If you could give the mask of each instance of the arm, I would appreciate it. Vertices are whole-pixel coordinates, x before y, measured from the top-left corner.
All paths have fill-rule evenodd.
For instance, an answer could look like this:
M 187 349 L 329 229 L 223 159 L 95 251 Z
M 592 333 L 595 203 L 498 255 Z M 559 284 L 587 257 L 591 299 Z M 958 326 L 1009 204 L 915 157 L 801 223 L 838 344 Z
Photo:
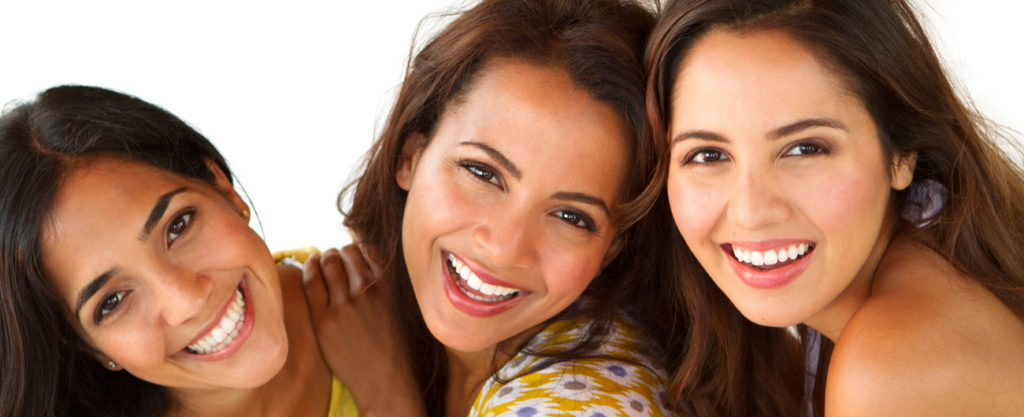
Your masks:
M 339 251 L 330 249 L 321 256 L 313 254 L 303 267 L 303 281 L 318 342 L 325 359 L 333 373 L 346 385 L 355 400 L 362 417 L 399 415 L 408 416 L 425 416 L 419 389 L 412 373 L 403 343 L 395 328 L 390 308 L 391 297 L 387 285 L 373 285 L 373 275 L 356 246 L 350 245 Z

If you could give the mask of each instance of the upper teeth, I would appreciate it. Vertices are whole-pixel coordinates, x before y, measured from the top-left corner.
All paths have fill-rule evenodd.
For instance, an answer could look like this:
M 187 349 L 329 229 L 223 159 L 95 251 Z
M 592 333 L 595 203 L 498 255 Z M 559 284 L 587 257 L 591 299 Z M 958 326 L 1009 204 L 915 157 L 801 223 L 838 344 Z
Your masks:
M 452 254 L 448 254 L 447 258 L 462 280 L 464 280 L 469 287 L 486 295 L 501 297 L 517 294 L 519 291 L 515 289 L 484 283 L 471 269 Z
M 787 248 L 783 248 L 776 250 L 759 251 L 742 249 L 734 246 L 733 253 L 738 261 L 756 266 L 768 266 L 789 261 L 793 261 L 806 254 L 809 248 L 808 244 L 802 243 L 798 245 L 792 245 Z
M 186 347 L 194 353 L 203 354 L 208 354 L 217 352 L 230 344 L 238 334 L 244 323 L 245 302 L 243 293 L 241 289 L 237 289 L 235 297 L 218 324 L 204 337 L 195 343 Z

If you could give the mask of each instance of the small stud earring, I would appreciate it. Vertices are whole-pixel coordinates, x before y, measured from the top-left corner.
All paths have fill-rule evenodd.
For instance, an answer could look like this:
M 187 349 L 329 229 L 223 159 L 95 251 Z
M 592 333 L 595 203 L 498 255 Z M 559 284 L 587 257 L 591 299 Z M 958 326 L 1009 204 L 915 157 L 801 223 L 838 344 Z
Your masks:
M 248 208 L 244 208 L 240 211 L 240 214 L 244 219 L 248 220 L 250 217 L 250 212 Z
M 117 369 L 117 364 L 113 361 L 108 359 L 107 364 L 110 369 Z

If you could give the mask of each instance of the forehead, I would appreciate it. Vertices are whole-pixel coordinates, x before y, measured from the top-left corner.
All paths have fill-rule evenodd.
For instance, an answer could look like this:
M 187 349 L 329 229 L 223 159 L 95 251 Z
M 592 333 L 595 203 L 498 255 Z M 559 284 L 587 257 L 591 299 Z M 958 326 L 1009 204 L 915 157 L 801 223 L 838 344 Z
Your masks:
M 71 169 L 60 187 L 48 222 L 44 224 L 42 238 L 43 265 L 53 283 L 63 295 L 82 280 L 90 279 L 114 264 L 115 253 L 133 242 L 137 242 L 151 210 L 160 195 L 183 186 L 192 185 L 190 181 L 165 171 L 146 165 L 105 158 L 87 161 Z
M 728 117 L 730 113 L 713 110 L 709 103 L 740 109 L 756 106 L 770 111 L 762 112 L 766 119 L 779 122 L 791 117 L 790 112 L 815 113 L 834 110 L 836 102 L 845 105 L 854 103 L 862 106 L 861 101 L 847 86 L 842 77 L 830 70 L 816 54 L 784 32 L 771 30 L 747 32 L 741 32 L 725 29 L 714 29 L 697 40 L 679 66 L 671 99 L 677 108 L 673 109 L 673 118 L 695 114 L 704 119 L 708 113 L 716 113 L 721 117 Z
M 517 164 L 544 166 L 548 173 L 565 167 L 574 170 L 576 176 L 584 176 L 595 170 L 606 176 L 615 171 L 611 163 L 624 168 L 629 152 L 630 134 L 623 117 L 609 105 L 593 98 L 589 92 L 576 86 L 563 68 L 546 66 L 515 58 L 495 58 L 488 62 L 471 85 L 464 99 L 445 112 L 438 127 L 438 136 L 457 141 L 480 141 L 499 146 L 501 151 L 518 157 Z M 605 166 L 594 166 L 595 161 L 604 162 Z

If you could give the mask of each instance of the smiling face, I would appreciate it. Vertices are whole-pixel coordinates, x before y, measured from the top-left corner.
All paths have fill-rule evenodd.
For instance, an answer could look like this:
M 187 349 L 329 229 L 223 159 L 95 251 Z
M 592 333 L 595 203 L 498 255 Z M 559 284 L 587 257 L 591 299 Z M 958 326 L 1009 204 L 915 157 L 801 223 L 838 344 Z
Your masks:
M 786 326 L 804 322 L 827 334 L 840 328 L 868 293 L 872 271 L 886 245 L 890 192 L 908 186 L 912 175 L 913 158 L 899 160 L 891 176 L 892 161 L 883 153 L 875 124 L 860 99 L 798 43 L 778 32 L 739 33 L 716 29 L 698 40 L 682 63 L 674 86 L 670 127 L 671 163 L 667 187 L 674 217 L 687 244 L 724 293 L 748 319 L 763 325 Z
M 162 386 L 186 388 L 248 388 L 262 385 L 280 370 L 288 353 L 280 288 L 274 264 L 263 241 L 248 227 L 247 219 L 238 213 L 246 208 L 219 170 L 217 187 L 185 178 L 149 166 L 110 159 L 96 159 L 73 170 L 61 188 L 43 238 L 44 267 L 70 312 L 70 320 L 101 359 L 109 358 L 135 376 Z
M 434 336 L 451 349 L 468 352 L 490 348 L 545 321 L 572 303 L 599 272 L 616 230 L 612 210 L 619 204 L 625 177 L 627 130 L 617 113 L 574 87 L 565 71 L 509 59 L 495 59 L 482 69 L 465 98 L 444 113 L 429 144 L 421 150 L 408 150 L 397 174 L 398 185 L 409 191 L 403 223 L 403 249 L 415 295 L 426 322 Z

